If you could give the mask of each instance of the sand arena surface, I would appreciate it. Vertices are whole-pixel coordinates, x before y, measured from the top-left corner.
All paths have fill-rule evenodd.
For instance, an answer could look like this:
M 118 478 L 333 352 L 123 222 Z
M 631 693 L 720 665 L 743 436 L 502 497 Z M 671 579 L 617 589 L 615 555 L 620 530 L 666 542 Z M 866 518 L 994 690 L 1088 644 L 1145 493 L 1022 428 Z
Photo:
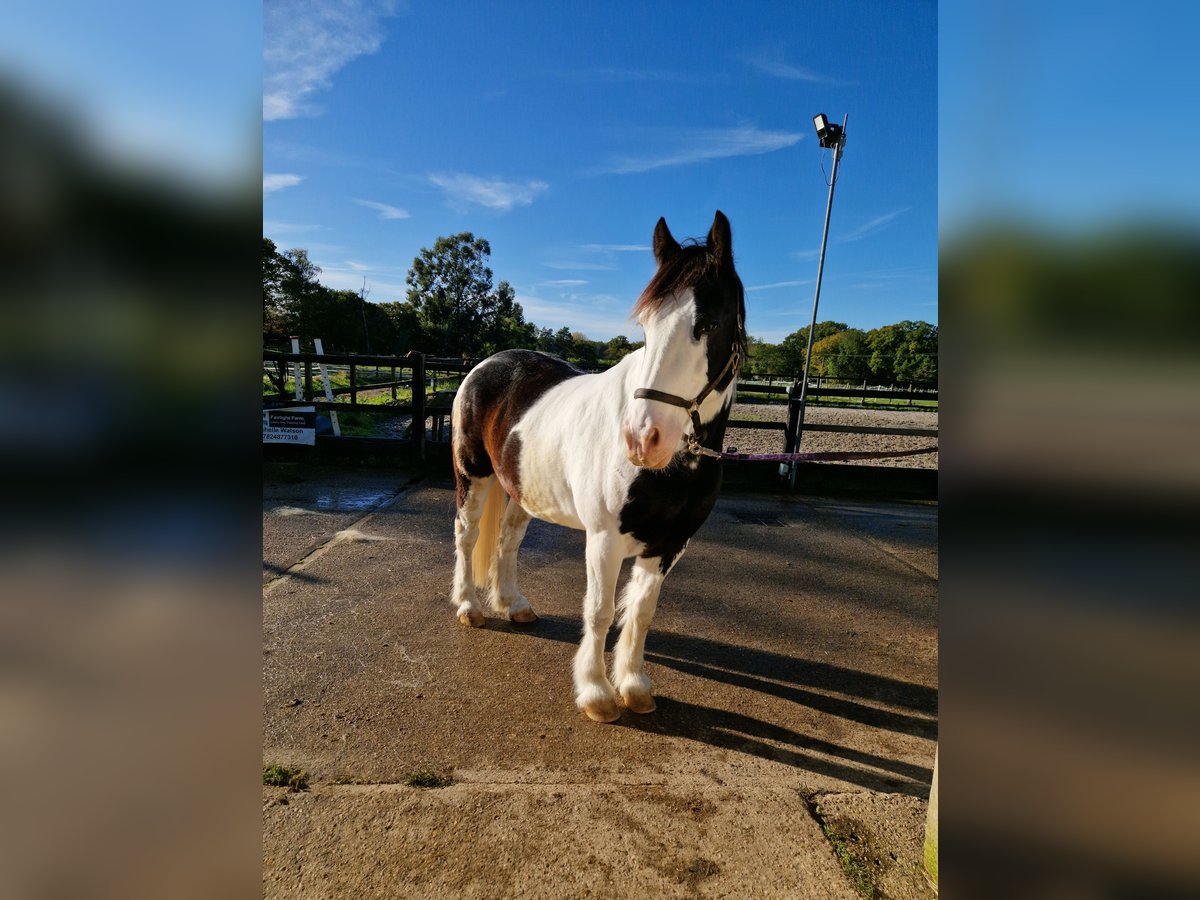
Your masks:
M 823 424 L 852 426 L 938 429 L 938 413 L 918 410 L 882 410 L 865 408 L 811 407 L 806 414 L 806 424 Z M 937 445 L 937 437 L 921 436 L 858 434 L 822 432 L 809 432 L 803 435 L 800 450 L 809 452 L 840 451 L 884 451 L 917 449 Z M 779 453 L 784 451 L 783 431 L 731 428 L 726 432 L 725 449 L 735 448 L 741 453 Z M 785 404 L 753 404 L 739 403 L 734 406 L 732 419 L 786 422 L 787 408 Z M 854 463 L 859 464 L 938 469 L 938 453 Z

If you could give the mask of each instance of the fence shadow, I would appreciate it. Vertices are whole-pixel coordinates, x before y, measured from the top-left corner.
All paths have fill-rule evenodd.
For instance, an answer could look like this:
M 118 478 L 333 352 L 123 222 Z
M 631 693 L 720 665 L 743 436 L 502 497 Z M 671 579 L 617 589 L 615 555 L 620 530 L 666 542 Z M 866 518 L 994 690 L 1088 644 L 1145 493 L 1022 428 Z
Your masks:
M 691 675 L 774 696 L 871 727 L 937 740 L 937 691 L 931 688 L 826 663 L 820 663 L 701 637 L 651 631 L 647 644 L 646 660 Z M 933 770 L 825 741 L 750 716 L 656 695 L 657 711 L 649 716 L 623 715 L 621 725 L 639 730 L 682 737 L 776 761 L 857 784 L 869 789 L 926 796 Z M 544 616 L 531 626 L 514 626 L 502 620 L 488 619 L 488 627 L 528 637 L 576 645 L 582 632 L 581 620 L 573 617 Z M 841 757 L 846 763 L 833 762 L 814 754 Z M 882 709 L 863 701 L 881 702 L 897 708 Z M 616 629 L 608 635 L 608 650 L 616 642 Z M 820 691 L 832 691 L 843 696 L 834 696 Z M 859 766 L 882 770 L 874 773 Z
M 658 695 L 656 712 L 646 715 L 624 713 L 618 725 L 645 732 L 680 737 L 786 764 L 796 768 L 855 784 L 869 790 L 890 793 L 900 793 L 923 798 L 928 796 L 932 775 L 931 769 L 824 741 L 753 717 Z M 833 761 L 813 753 L 838 757 L 846 762 Z M 769 743 L 788 745 L 782 748 Z

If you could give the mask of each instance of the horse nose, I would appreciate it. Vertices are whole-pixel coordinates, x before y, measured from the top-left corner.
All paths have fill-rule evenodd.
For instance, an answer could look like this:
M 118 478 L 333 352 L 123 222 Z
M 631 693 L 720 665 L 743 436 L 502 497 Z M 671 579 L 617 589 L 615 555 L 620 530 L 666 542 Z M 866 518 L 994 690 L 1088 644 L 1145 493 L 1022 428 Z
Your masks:
M 642 441 L 643 451 L 643 456 L 647 457 L 655 454 L 658 450 L 661 438 L 661 434 L 659 430 L 656 426 L 652 426 L 644 436 Z
M 623 430 L 628 453 L 631 458 L 639 461 L 648 459 L 656 455 L 659 450 L 662 440 L 661 432 L 658 427 L 652 425 L 639 436 L 634 428 L 627 425 Z

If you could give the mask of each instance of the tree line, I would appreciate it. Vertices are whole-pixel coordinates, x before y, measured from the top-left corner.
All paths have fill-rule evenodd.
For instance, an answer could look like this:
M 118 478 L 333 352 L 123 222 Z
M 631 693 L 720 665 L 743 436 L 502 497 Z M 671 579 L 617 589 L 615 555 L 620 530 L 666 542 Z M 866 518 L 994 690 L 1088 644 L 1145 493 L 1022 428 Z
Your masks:
M 438 357 L 481 358 L 503 349 L 535 349 L 553 353 L 589 369 L 617 361 L 642 345 L 620 335 L 608 341 L 593 341 L 565 326 L 556 331 L 528 322 L 509 282 L 493 283 L 489 242 L 468 232 L 438 238 L 432 248 L 422 248 L 406 278 L 407 296 L 403 301 L 369 302 L 365 291 L 331 289 L 318 281 L 321 272 L 303 248 L 280 251 L 274 241 L 263 237 L 263 347 L 290 351 L 290 335 L 299 336 L 304 347 L 311 347 L 313 338 L 321 338 L 327 353 L 402 354 L 413 349 Z
M 320 271 L 303 248 L 280 251 L 273 241 L 263 237 L 263 341 L 266 348 L 290 350 L 289 336 L 298 335 L 304 348 L 312 347 L 312 339 L 320 337 L 327 352 L 399 355 L 414 349 L 434 356 L 478 359 L 503 349 L 522 348 L 551 352 L 587 369 L 614 363 L 642 345 L 621 334 L 608 341 L 593 341 L 566 326 L 555 331 L 527 321 L 508 281 L 493 282 L 488 241 L 469 232 L 438 238 L 432 248 L 422 248 L 406 277 L 407 296 L 401 301 L 369 302 L 367 291 L 335 290 L 319 283 Z M 938 327 L 925 322 L 905 321 L 865 331 L 827 320 L 816 325 L 811 374 L 857 382 L 867 380 L 877 384 L 936 385 Z M 807 325 L 775 345 L 752 337 L 742 375 L 771 374 L 794 378 L 802 376 L 808 335 Z
M 813 355 L 810 376 L 821 376 L 857 383 L 865 380 L 874 384 L 893 385 L 936 386 L 938 374 L 938 326 L 922 321 L 906 320 L 866 331 L 849 327 L 844 323 L 826 321 L 817 323 L 814 334 Z M 809 330 L 806 326 L 788 335 L 780 344 L 770 344 L 751 337 L 749 342 L 748 369 L 751 374 L 776 374 L 794 378 L 802 377 Z

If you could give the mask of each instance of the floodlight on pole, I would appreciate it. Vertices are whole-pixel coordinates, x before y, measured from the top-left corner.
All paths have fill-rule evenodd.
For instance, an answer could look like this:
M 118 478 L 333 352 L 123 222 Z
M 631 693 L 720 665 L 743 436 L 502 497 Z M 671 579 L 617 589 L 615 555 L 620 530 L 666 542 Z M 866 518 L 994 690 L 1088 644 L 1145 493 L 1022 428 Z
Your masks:
M 797 396 L 795 383 L 789 392 L 789 414 L 785 453 L 798 452 L 802 438 L 812 353 L 832 205 L 839 164 L 844 148 L 848 114 L 844 116 L 842 124 L 830 123 L 822 112 L 812 118 L 820 147 L 832 150 L 832 167 L 815 285 L 811 323 L 808 334 L 803 374 Z M 784 463 L 790 488 L 794 488 L 797 469 L 797 462 Z
M 820 147 L 824 149 L 830 149 L 841 146 L 844 142 L 844 124 L 840 126 L 835 123 L 830 123 L 824 113 L 818 113 L 813 120 Z

